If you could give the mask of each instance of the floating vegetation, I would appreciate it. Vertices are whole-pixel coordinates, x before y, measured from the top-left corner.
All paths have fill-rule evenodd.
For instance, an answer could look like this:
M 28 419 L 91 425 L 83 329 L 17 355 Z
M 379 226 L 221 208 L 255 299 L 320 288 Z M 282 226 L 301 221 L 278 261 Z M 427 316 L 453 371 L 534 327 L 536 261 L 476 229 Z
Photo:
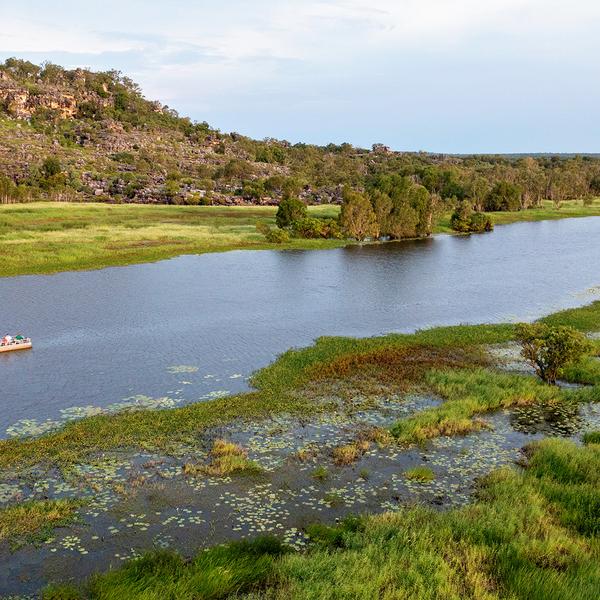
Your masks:
M 574 403 L 557 403 L 545 402 L 539 404 L 517 407 L 513 411 L 511 417 L 512 427 L 517 431 L 530 434 L 541 433 L 552 435 L 572 435 L 582 427 L 582 420 L 580 416 L 580 406 Z
M 199 400 L 209 400 L 222 398 L 226 397 L 230 395 L 230 391 L 228 390 L 216 390 L 208 393 L 200 397 L 199 396 Z
M 372 409 L 348 414 L 321 414 L 308 421 L 281 415 L 264 422 L 238 422 L 207 435 L 213 441 L 207 453 L 197 444 L 173 446 L 171 457 L 148 452 L 130 453 L 109 452 L 62 472 L 41 478 L 36 470 L 31 472 L 32 481 L 5 482 L 7 495 L 26 497 L 37 494 L 87 497 L 90 504 L 79 510 L 81 524 L 58 532 L 45 544 L 50 554 L 76 570 L 74 559 L 106 563 L 108 559 L 123 561 L 150 547 L 194 550 L 201 538 L 207 546 L 237 538 L 250 538 L 262 534 L 276 534 L 295 548 L 304 548 L 307 540 L 302 528 L 316 520 L 330 522 L 345 515 L 367 512 L 396 511 L 408 503 L 419 502 L 442 507 L 460 506 L 470 501 L 474 482 L 489 471 L 520 459 L 520 446 L 545 434 L 527 434 L 513 430 L 511 412 L 503 411 L 487 416 L 487 428 L 463 437 L 442 437 L 431 440 L 425 448 L 402 449 L 382 436 L 390 424 L 436 404 L 440 401 L 427 395 L 373 399 Z M 201 471 L 185 474 L 183 464 L 212 465 L 216 458 L 232 456 L 261 465 L 262 473 L 260 479 L 213 475 Z M 333 449 L 381 437 L 385 445 L 372 441 L 354 463 L 336 466 Z M 600 423 L 600 405 L 581 406 L 581 427 L 597 428 Z M 405 472 L 417 464 L 432 470 L 436 477 L 426 482 L 405 478 Z M 2 557 L 18 571 L 20 553 Z M 27 565 L 42 577 L 43 556 L 39 562 Z M 144 482 L 138 487 L 131 485 L 142 476 Z M 298 452 L 305 450 L 304 460 L 298 460 Z M 114 490 L 121 485 L 125 494 Z M 313 473 L 324 478 L 315 480 Z
M 195 373 L 199 371 L 199 367 L 187 365 L 181 365 L 177 366 L 171 366 L 167 368 L 167 372 L 172 374 L 191 373 Z
M 53 420 L 38 421 L 34 419 L 21 419 L 6 429 L 6 434 L 10 437 L 37 436 L 42 435 L 51 431 L 55 430 L 63 424 L 59 421 Z
M 522 458 L 520 447 L 549 435 L 573 436 L 600 426 L 600 404 L 571 405 L 567 400 L 571 392 L 537 383 L 533 378 L 486 369 L 428 369 L 430 361 L 461 365 L 470 353 L 454 354 L 429 347 L 416 353 L 416 364 L 395 372 L 401 353 L 392 357 L 383 367 L 384 385 L 375 379 L 382 369 L 374 360 L 383 354 L 369 352 L 358 362 L 365 381 L 322 379 L 317 385 L 304 384 L 281 398 L 279 410 L 274 410 L 259 393 L 239 398 L 249 410 L 236 420 L 235 401 L 205 406 L 202 410 L 227 413 L 227 419 L 215 418 L 204 426 L 205 413 L 191 407 L 174 413 L 156 415 L 156 423 L 142 415 L 122 415 L 121 445 L 79 454 L 55 467 L 50 462 L 2 474 L 0 501 L 8 505 L 43 499 L 86 499 L 88 504 L 78 511 L 79 521 L 54 532 L 39 555 L 22 552 L 0 556 L 16 582 L 28 576 L 33 593 L 49 571 L 77 574 L 103 568 L 153 547 L 175 549 L 190 556 L 201 542 L 206 547 L 236 539 L 272 533 L 298 549 L 306 546 L 305 528 L 316 521 L 330 523 L 352 514 L 394 511 L 414 502 L 444 509 L 469 503 L 478 478 Z M 171 394 L 166 399 L 135 396 L 110 407 L 119 410 L 174 406 Z M 418 425 L 425 434 L 420 445 L 400 446 L 389 433 L 392 426 L 404 428 Z M 474 411 L 445 412 L 474 395 L 489 402 Z M 74 419 L 106 412 L 96 407 L 73 407 L 62 415 Z M 141 444 L 132 443 L 129 427 L 141 424 L 154 434 Z M 413 377 L 420 373 L 422 386 L 405 391 L 399 376 Z M 352 360 L 335 362 L 337 371 L 353 367 Z M 227 396 L 227 390 L 208 393 L 203 399 Z M 312 411 L 295 410 L 304 403 L 318 408 Z M 194 428 L 179 418 L 193 416 Z M 465 435 L 450 438 L 439 434 L 459 432 Z M 219 376 L 205 376 L 212 386 Z M 10 444 L 35 444 L 45 439 Z M 238 477 L 250 473 L 261 477 Z
M 23 419 L 8 427 L 5 431 L 9 437 L 36 437 L 53 431 L 63 426 L 66 422 L 104 414 L 113 414 L 124 411 L 139 410 L 156 410 L 168 408 L 173 408 L 179 404 L 180 400 L 168 397 L 154 398 L 141 394 L 126 398 L 122 401 L 110 404 L 105 407 L 101 407 L 89 405 L 85 406 L 75 406 L 60 410 L 61 418 L 57 420 L 48 419 L 44 421 L 38 421 L 34 419 Z

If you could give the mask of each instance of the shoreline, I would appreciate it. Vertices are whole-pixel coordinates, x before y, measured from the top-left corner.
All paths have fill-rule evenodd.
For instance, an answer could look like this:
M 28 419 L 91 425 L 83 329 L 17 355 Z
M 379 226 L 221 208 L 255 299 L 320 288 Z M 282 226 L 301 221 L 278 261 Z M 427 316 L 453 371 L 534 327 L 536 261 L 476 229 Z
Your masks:
M 39 234 L 24 227 L 22 243 L 31 243 L 31 253 L 39 252 L 35 246 L 49 245 L 33 258 L 37 264 L 27 264 L 25 258 L 13 258 L 10 265 L 0 268 L 0 278 L 57 274 L 67 272 L 100 270 L 106 268 L 146 264 L 183 256 L 242 250 L 323 250 L 347 247 L 360 244 L 353 240 L 294 239 L 285 245 L 268 243 L 254 230 L 256 221 L 267 219 L 272 222 L 276 208 L 269 207 L 186 207 L 84 203 L 37 203 L 0 205 L 0 218 L 4 211 L 19 210 L 30 213 L 36 209 L 43 213 L 45 209 L 58 212 L 72 208 L 76 210 L 91 211 L 122 212 L 125 220 L 112 225 L 102 222 L 95 226 L 84 223 L 82 228 L 71 227 L 67 219 L 63 225 L 67 229 L 64 235 L 58 229 Z M 600 216 L 600 200 L 590 207 L 582 207 L 574 200 L 558 210 L 546 207 L 509 213 L 490 213 L 497 227 L 516 223 L 595 217 Z M 159 235 L 154 230 L 157 226 L 169 228 L 174 214 L 180 220 L 188 214 L 200 219 L 199 230 L 212 227 L 207 237 L 203 232 L 203 241 L 189 237 L 195 224 L 182 221 L 173 226 L 172 238 L 144 239 L 144 231 L 147 237 Z M 156 211 L 165 220 L 130 225 L 125 221 L 140 208 L 140 213 Z M 431 236 L 417 239 L 429 239 L 442 235 L 472 235 L 453 231 L 448 226 L 449 217 L 445 215 L 438 222 Z M 97 226 L 99 235 L 104 238 L 105 248 L 95 247 L 91 241 L 81 241 L 76 237 Z M 331 205 L 309 207 L 312 213 L 328 215 L 335 214 L 339 208 Z M 18 247 L 19 239 L 3 241 L 0 234 L 0 250 L 9 251 Z M 219 239 L 227 235 L 226 229 L 231 230 L 238 241 L 229 242 Z M 119 237 L 130 235 L 132 231 L 141 234 L 131 241 L 120 242 Z M 415 240 L 376 241 L 369 244 L 380 244 Z M 71 254 L 81 252 L 83 258 L 74 261 Z M 52 262 L 48 263 L 48 255 L 59 256 Z M 65 250 L 69 256 L 61 259 L 60 252 Z M 51 215 L 50 221 L 56 222 L 59 217 Z M 109 240 L 111 231 L 114 237 L 113 242 Z M 90 239 L 95 230 L 89 232 Z
M 314 376 L 322 377 L 320 373 L 338 360 L 385 350 L 392 353 L 416 348 L 459 349 L 471 349 L 475 352 L 473 366 L 479 364 L 478 353 L 482 347 L 513 342 L 515 325 L 511 323 L 440 326 L 408 333 L 391 333 L 380 336 L 361 338 L 337 337 L 320 337 L 309 347 L 289 349 L 270 364 L 256 372 L 250 378 L 248 391 L 213 400 L 189 403 L 180 407 L 154 410 L 127 411 L 99 415 L 66 422 L 56 430 L 38 436 L 0 439 L 0 470 L 39 463 L 69 464 L 84 458 L 91 452 L 120 448 L 124 449 L 148 446 L 163 450 L 168 446 L 171 437 L 184 439 L 188 436 L 241 419 L 264 418 L 278 413 L 302 415 L 317 414 L 321 409 L 310 400 L 295 393 L 314 383 Z M 600 299 L 581 306 L 549 314 L 538 320 L 554 326 L 561 325 L 571 326 L 587 334 L 600 331 Z M 600 355 L 600 340 L 594 340 L 596 352 Z M 574 375 L 573 383 L 578 383 L 579 375 Z M 74 446 L 75 454 L 69 448 L 70 444 Z

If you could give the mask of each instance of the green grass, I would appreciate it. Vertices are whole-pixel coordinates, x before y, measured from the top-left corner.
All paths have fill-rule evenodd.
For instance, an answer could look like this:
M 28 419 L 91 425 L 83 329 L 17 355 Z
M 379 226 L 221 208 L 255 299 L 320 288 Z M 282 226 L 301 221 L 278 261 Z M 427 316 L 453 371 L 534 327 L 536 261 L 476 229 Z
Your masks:
M 301 391 L 307 386 L 314 385 L 319 389 L 326 385 L 327 378 L 337 377 L 343 380 L 357 376 L 359 383 L 368 377 L 378 378 L 387 387 L 405 383 L 435 392 L 448 400 L 438 408 L 426 411 L 397 425 L 392 431 L 403 443 L 415 443 L 436 435 L 471 430 L 480 424 L 472 419 L 477 414 L 526 401 L 591 401 L 598 387 L 580 392 L 563 392 L 525 376 L 499 373 L 485 368 L 485 361 L 477 344 L 501 343 L 513 339 L 514 326 L 506 324 L 444 327 L 403 335 L 391 335 L 364 339 L 322 337 L 311 347 L 286 352 L 274 363 L 257 373 L 252 381 L 257 391 L 166 410 L 125 412 L 112 415 L 98 415 L 69 423 L 59 430 L 36 438 L 0 440 L 0 469 L 25 467 L 33 464 L 66 465 L 78 462 L 96 452 L 118 448 L 168 451 L 172 446 L 182 442 L 194 442 L 202 431 L 240 419 L 259 419 L 282 413 L 305 415 L 331 409 Z M 554 324 L 584 323 L 591 329 L 600 329 L 600 301 L 592 305 L 550 317 Z
M 474 418 L 478 415 L 513 406 L 523 406 L 535 404 L 556 404 L 576 402 L 600 402 L 600 387 L 589 388 L 581 390 L 566 390 L 546 384 L 537 379 L 522 375 L 498 372 L 481 368 L 462 370 L 430 370 L 424 376 L 428 388 L 445 400 L 439 406 L 422 411 L 412 416 L 397 422 L 390 430 L 399 443 L 406 445 L 419 444 L 437 436 L 463 435 L 485 427 L 485 422 Z
M 176 553 L 168 551 L 156 551 L 130 562 L 120 569 L 94 577 L 80 590 L 73 586 L 51 586 L 42 593 L 42 600 L 77 600 L 82 599 L 127 600 L 191 600 L 215 600 L 253 591 L 265 586 L 274 569 L 276 559 L 286 553 L 285 547 L 275 538 L 260 538 L 251 542 L 243 541 L 215 547 L 200 553 L 189 563 Z
M 0 206 L 0 276 L 49 273 L 63 271 L 92 269 L 154 261 L 180 255 L 240 249 L 298 248 L 317 249 L 338 247 L 347 242 L 336 240 L 293 240 L 285 244 L 268 244 L 262 235 L 256 231 L 256 223 L 260 221 L 274 225 L 275 207 L 202 207 L 139 205 L 113 205 L 97 203 L 39 203 Z M 338 208 L 329 206 L 309 207 L 311 215 L 330 216 L 337 214 Z
M 415 481 L 421 483 L 426 483 L 435 480 L 435 474 L 430 468 L 422 466 L 418 466 L 408 470 L 404 472 L 404 477 L 410 481 Z
M 592 332 L 600 330 L 600 302 L 596 301 L 586 306 L 578 308 L 560 311 L 544 317 L 541 321 L 552 326 L 569 326 L 584 332 Z
M 350 242 L 342 240 L 312 240 L 296 239 L 284 244 L 269 244 L 256 230 L 256 222 L 261 221 L 274 226 L 275 207 L 246 206 L 242 207 L 141 205 L 114 205 L 99 203 L 63 203 L 38 202 L 18 205 L 0 205 L 0 276 L 53 273 L 62 271 L 94 269 L 160 260 L 180 255 L 241 249 L 321 249 L 339 247 Z M 560 211 L 547 202 L 542 208 L 516 212 L 492 214 L 494 221 L 499 224 L 546 219 L 600 215 L 600 200 L 596 200 L 592 206 L 584 207 L 580 201 L 565 202 Z M 309 206 L 310 213 L 315 216 L 334 217 L 339 213 L 339 206 Z M 433 233 L 450 233 L 450 214 L 445 214 L 439 220 Z
M 76 517 L 77 510 L 81 505 L 81 501 L 70 499 L 61 499 L 57 500 L 33 500 L 0 509 L 0 541 L 7 541 L 13 546 L 28 542 L 41 542 L 48 538 L 54 528 L 68 526 Z
M 253 543 L 231 544 L 202 552 L 189 563 L 172 553 L 152 553 L 107 574 L 97 575 L 79 589 L 62 587 L 43 595 L 44 600 L 104 600 L 205 599 L 232 597 L 250 592 L 253 600 L 371 599 L 454 600 L 589 600 L 597 598 L 600 582 L 600 445 L 579 446 L 557 439 L 537 443 L 528 450 L 529 463 L 524 472 L 506 468 L 493 473 L 480 483 L 477 501 L 460 509 L 441 512 L 421 507 L 402 509 L 396 513 L 347 519 L 337 526 L 313 525 L 307 529 L 314 543 L 306 553 L 287 553 L 274 541 L 257 540 Z
M 600 431 L 594 431 L 592 432 L 587 432 L 583 437 L 583 442 L 586 444 L 600 444 Z
M 196 465 L 187 463 L 183 468 L 185 474 L 189 475 L 202 474 L 214 477 L 224 477 L 235 473 L 238 474 L 254 475 L 262 473 L 262 469 L 259 464 L 247 458 L 247 453 L 243 448 L 236 444 L 219 439 L 214 442 L 210 455 L 211 459 L 209 463 Z
M 600 216 L 600 199 L 595 199 L 590 206 L 585 206 L 581 200 L 572 200 L 563 202 L 558 210 L 551 201 L 544 201 L 541 207 L 519 211 L 495 212 L 487 213 L 491 218 L 495 225 L 504 225 L 519 222 L 550 220 L 555 220 L 565 218 L 571 218 L 595 216 Z M 434 233 L 454 233 L 450 225 L 450 219 L 453 212 L 445 212 L 438 220 Z

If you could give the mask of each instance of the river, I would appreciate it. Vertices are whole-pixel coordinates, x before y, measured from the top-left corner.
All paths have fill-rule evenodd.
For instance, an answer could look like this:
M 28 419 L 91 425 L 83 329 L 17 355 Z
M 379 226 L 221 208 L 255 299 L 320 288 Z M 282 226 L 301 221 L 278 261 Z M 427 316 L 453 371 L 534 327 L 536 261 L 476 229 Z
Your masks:
M 0 328 L 11 333 L 21 332 L 34 338 L 34 350 L 0 355 L 0 436 L 39 432 L 67 418 L 131 404 L 173 406 L 247 389 L 247 376 L 292 346 L 305 346 L 321 335 L 369 336 L 393 331 L 402 332 L 442 324 L 529 320 L 563 308 L 582 305 L 598 297 L 600 278 L 600 217 L 516 224 L 499 227 L 491 234 L 464 236 L 441 236 L 419 241 L 357 246 L 324 251 L 242 251 L 181 257 L 161 262 L 91 271 L 0 279 Z

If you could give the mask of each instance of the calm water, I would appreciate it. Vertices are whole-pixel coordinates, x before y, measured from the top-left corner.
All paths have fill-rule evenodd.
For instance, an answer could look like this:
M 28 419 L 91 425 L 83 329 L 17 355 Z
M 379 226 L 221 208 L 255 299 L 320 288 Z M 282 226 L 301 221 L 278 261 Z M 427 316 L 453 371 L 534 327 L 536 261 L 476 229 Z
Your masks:
M 166 404 L 189 402 L 244 389 L 249 374 L 292 346 L 305 346 L 321 335 L 367 336 L 393 331 L 407 331 L 438 324 L 469 323 L 530 319 L 561 308 L 582 305 L 597 297 L 600 274 L 600 217 L 519 224 L 498 228 L 493 234 L 465 237 L 442 236 L 427 240 L 322 251 L 245 251 L 182 257 L 158 263 L 85 272 L 0 279 L 0 332 L 22 332 L 33 337 L 35 346 L 33 351 L 0 355 L 0 436 L 11 425 L 26 418 L 39 422 L 72 416 L 72 407 L 105 407 L 139 395 L 151 398 L 168 398 Z M 26 432 L 35 422 L 19 428 Z

